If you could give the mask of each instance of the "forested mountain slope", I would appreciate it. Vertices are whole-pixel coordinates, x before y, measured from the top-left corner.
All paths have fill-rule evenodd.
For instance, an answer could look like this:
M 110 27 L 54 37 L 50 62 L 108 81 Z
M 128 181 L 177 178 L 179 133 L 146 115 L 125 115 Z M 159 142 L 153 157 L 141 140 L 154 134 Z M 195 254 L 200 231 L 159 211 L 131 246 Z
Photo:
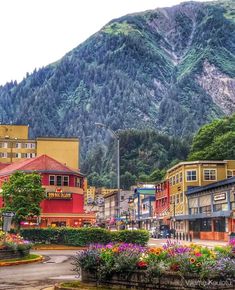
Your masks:
M 108 136 L 107 131 L 98 130 L 93 123 L 101 121 L 115 130 L 128 128 L 147 129 L 154 129 L 175 136 L 186 136 L 193 133 L 202 125 L 218 117 L 235 112 L 235 8 L 234 1 L 208 2 L 209 3 L 186 2 L 174 7 L 154 10 L 125 16 L 113 20 L 79 46 L 68 53 L 60 60 L 29 75 L 19 84 L 13 82 L 0 87 L 0 122 L 5 123 L 11 122 L 30 124 L 32 136 L 47 135 L 79 136 L 85 145 L 94 146 L 98 141 L 103 142 Z M 84 142 L 85 136 L 91 137 Z

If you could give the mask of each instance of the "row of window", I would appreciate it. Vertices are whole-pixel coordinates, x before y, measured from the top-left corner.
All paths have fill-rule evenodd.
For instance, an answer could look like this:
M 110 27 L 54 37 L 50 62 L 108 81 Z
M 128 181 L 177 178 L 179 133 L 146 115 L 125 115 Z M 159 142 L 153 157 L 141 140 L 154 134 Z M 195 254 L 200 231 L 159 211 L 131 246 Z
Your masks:
M 34 153 L 12 153 L 4 152 L 0 152 L 0 158 L 33 158 L 37 155 Z
M 62 186 L 69 186 L 69 176 L 58 175 L 54 176 L 56 175 L 50 175 L 49 178 L 49 185 Z M 74 184 L 75 187 L 80 187 L 81 189 L 82 185 L 81 180 L 78 176 L 77 178 L 76 176 Z
M 170 185 L 174 185 L 182 182 L 182 172 L 179 173 L 171 177 L 169 180 Z
M 217 174 L 216 169 L 204 169 L 203 172 L 204 181 L 213 181 L 217 180 Z M 186 173 L 186 181 L 188 182 L 197 181 L 197 170 L 187 170 Z M 181 173 L 174 175 L 176 176 L 171 177 L 169 181 L 171 186 L 179 183 L 182 182 L 182 172 L 179 172 Z
M 20 143 L 16 142 L 18 143 L 6 142 L 0 142 L 0 148 L 19 148 L 34 149 L 36 148 L 36 144 L 34 143 Z
M 174 195 L 172 195 L 170 197 L 170 203 L 172 204 L 176 204 L 184 202 L 183 201 L 183 193 L 182 192 Z
M 206 214 L 210 214 L 212 212 L 212 208 L 211 205 L 207 205 L 209 206 L 195 207 L 189 209 L 189 213 L 192 215 L 200 213 Z M 220 204 L 214 204 L 213 207 L 213 212 L 221 211 L 225 211 L 228 210 L 228 204 L 226 203 L 222 203 Z

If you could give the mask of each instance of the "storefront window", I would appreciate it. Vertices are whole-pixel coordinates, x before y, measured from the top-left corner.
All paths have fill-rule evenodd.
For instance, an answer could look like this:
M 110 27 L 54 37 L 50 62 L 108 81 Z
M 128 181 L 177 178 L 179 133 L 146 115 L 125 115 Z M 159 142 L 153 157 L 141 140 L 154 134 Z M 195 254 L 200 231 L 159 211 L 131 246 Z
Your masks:
M 203 231 L 208 232 L 212 230 L 212 224 L 211 219 L 203 219 L 202 221 L 201 219 L 201 224 L 200 228 L 202 228 L 199 230 Z
M 215 219 L 214 222 L 214 231 L 217 232 L 225 232 L 225 226 L 226 228 L 225 222 L 225 218 L 218 218 L 220 219 Z

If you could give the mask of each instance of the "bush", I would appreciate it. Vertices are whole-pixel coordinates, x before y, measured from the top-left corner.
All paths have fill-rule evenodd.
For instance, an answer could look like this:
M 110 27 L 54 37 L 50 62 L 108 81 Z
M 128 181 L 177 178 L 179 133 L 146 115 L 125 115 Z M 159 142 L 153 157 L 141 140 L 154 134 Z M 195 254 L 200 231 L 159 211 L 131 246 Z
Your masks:
M 70 245 L 75 246 L 85 246 L 97 243 L 106 244 L 110 242 L 118 242 L 133 243 L 143 245 L 147 244 L 149 237 L 148 232 L 143 230 L 129 231 L 127 230 L 111 232 L 105 229 L 99 228 L 81 228 L 77 229 L 64 227 L 65 228 L 56 228 L 34 229 L 22 229 L 21 234 L 24 238 L 31 241 L 35 243 L 56 244 Z

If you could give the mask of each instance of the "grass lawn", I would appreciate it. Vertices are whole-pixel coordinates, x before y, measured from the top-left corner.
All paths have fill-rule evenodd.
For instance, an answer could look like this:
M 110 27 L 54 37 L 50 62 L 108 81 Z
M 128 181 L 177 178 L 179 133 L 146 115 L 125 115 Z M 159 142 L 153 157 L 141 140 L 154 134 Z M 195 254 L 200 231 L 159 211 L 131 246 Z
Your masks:
M 12 259 L 0 260 L 0 262 L 12 262 L 23 261 L 27 261 L 35 259 L 41 256 L 39 255 L 34 254 L 30 254 L 26 256 L 25 257 Z

